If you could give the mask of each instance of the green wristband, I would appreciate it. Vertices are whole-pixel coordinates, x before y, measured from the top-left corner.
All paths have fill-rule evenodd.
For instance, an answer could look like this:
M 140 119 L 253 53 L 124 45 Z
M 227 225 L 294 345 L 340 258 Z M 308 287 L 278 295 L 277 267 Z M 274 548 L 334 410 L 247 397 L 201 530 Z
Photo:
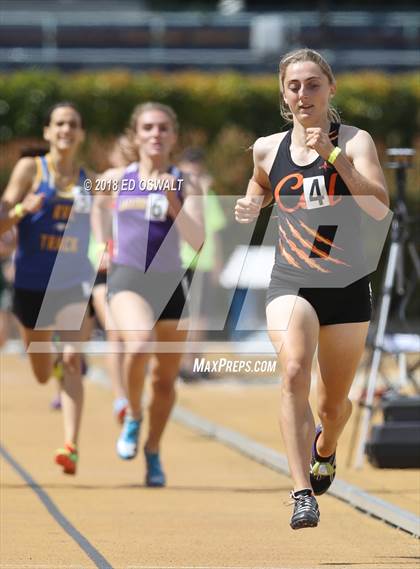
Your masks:
M 327 159 L 327 160 L 330 164 L 334 164 L 334 163 L 339 155 L 342 151 L 340 147 L 338 147 L 338 146 L 334 148 Z
M 17 203 L 14 207 L 13 211 L 15 216 L 19 218 L 19 219 L 23 218 L 26 214 L 23 207 L 22 203 Z

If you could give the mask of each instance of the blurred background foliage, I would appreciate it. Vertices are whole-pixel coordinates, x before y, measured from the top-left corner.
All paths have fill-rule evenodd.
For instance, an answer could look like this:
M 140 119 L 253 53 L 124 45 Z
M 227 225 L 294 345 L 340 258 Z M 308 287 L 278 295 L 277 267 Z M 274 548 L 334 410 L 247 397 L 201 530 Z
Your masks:
M 181 72 L 176 74 L 146 73 L 133 73 L 121 71 L 69 74 L 35 71 L 25 71 L 0 76 L 0 113 L 1 119 L 0 140 L 6 141 L 14 137 L 39 136 L 44 110 L 58 100 L 68 99 L 76 102 L 80 107 L 89 131 L 108 136 L 120 132 L 135 104 L 147 100 L 157 100 L 173 106 L 178 113 L 183 130 L 194 128 L 203 129 L 211 142 L 229 122 L 260 136 L 273 132 L 283 126 L 278 112 L 279 100 L 278 79 L 274 76 L 252 76 L 233 73 L 208 74 L 197 72 Z M 335 102 L 345 122 L 365 128 L 376 138 L 390 144 L 412 144 L 418 120 L 420 96 L 420 73 L 390 75 L 377 72 L 362 72 L 341 75 L 337 77 L 338 89 Z
M 249 149 L 255 139 L 289 127 L 279 114 L 279 87 L 276 75 L 246 75 L 230 72 L 215 74 L 193 71 L 174 74 L 158 73 L 135 73 L 121 71 L 66 74 L 33 70 L 0 75 L 0 142 L 2 146 L 0 161 L 0 182 L 2 189 L 22 147 L 42 143 L 42 130 L 44 115 L 49 106 L 61 100 L 73 100 L 81 110 L 88 135 L 84 150 L 84 161 L 98 172 L 108 167 L 107 156 L 115 137 L 124 130 L 132 110 L 137 103 L 154 100 L 171 105 L 177 112 L 181 127 L 178 150 L 190 145 L 202 145 L 207 151 L 208 165 L 215 178 L 215 190 L 222 194 L 243 194 L 252 169 L 252 157 Z M 377 72 L 359 72 L 337 76 L 338 90 L 334 102 L 342 117 L 343 122 L 357 126 L 370 132 L 375 140 L 383 165 L 386 161 L 384 150 L 390 146 L 418 147 L 418 127 L 420 111 L 420 73 L 388 74 Z M 409 190 L 413 197 L 418 167 L 409 173 Z M 392 172 L 387 174 L 391 190 L 394 182 Z
M 47 109 L 56 102 L 66 100 L 74 101 L 81 110 L 88 135 L 83 150 L 83 162 L 100 173 L 109 166 L 108 157 L 116 137 L 125 129 L 134 105 L 150 100 L 160 101 L 174 107 L 181 125 L 177 153 L 187 146 L 200 146 L 205 149 L 209 169 L 214 179 L 214 190 L 221 195 L 244 195 L 252 170 L 252 143 L 258 137 L 288 128 L 279 111 L 279 89 L 277 76 L 247 75 L 232 73 L 209 74 L 204 72 L 158 73 L 134 73 L 123 71 L 67 74 L 56 72 L 27 71 L 0 75 L 0 193 L 4 188 L 11 171 L 23 148 L 45 146 L 42 137 L 43 120 Z M 395 196 L 395 171 L 387 169 L 386 147 L 412 147 L 417 150 L 414 167 L 407 171 L 407 204 L 410 217 L 414 220 L 419 214 L 420 139 L 418 126 L 420 109 L 420 73 L 400 74 L 388 74 L 376 72 L 346 73 L 337 77 L 338 91 L 333 101 L 344 123 L 352 124 L 371 133 L 375 141 L 388 184 L 393 205 Z M 272 210 L 268 207 L 261 215 L 252 241 L 257 244 L 263 237 Z M 383 254 L 379 268 L 373 278 L 374 291 L 378 289 L 383 275 L 385 256 Z M 227 235 L 224 252 L 228 255 L 233 245 Z M 408 231 L 418 240 L 419 225 L 416 233 L 413 223 Z M 232 219 L 232 211 L 226 211 L 227 218 Z M 412 310 L 418 310 L 418 300 Z

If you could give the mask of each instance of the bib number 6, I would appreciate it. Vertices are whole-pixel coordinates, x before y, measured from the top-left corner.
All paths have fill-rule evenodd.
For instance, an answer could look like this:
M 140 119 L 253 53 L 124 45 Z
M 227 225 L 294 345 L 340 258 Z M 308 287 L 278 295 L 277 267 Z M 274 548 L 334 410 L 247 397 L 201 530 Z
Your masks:
M 145 214 L 146 219 L 152 221 L 165 221 L 167 217 L 168 205 L 169 205 L 166 196 L 159 194 L 150 194 L 148 198 Z

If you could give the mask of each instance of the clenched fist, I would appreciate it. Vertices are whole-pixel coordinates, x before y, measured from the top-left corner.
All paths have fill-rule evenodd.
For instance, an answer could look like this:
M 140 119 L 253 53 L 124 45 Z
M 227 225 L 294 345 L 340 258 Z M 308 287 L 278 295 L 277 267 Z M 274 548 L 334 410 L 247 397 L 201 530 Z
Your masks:
M 334 148 L 334 147 L 329 138 L 329 134 L 318 127 L 312 127 L 306 129 L 306 145 L 311 148 L 315 150 L 326 161 Z
M 43 204 L 45 196 L 42 194 L 29 193 L 22 201 L 21 203 L 23 215 L 25 215 L 29 213 L 33 214 L 40 210 Z
M 235 218 L 238 223 L 244 224 L 253 222 L 258 216 L 260 212 L 262 202 L 262 198 L 243 197 L 237 200 L 235 208 Z

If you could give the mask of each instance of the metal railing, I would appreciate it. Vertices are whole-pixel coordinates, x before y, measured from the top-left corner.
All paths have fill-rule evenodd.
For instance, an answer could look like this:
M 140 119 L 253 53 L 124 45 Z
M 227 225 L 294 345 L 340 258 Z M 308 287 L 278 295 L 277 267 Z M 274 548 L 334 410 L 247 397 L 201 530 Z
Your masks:
M 125 66 L 135 69 L 155 67 L 178 68 L 186 67 L 217 68 L 234 68 L 265 71 L 271 69 L 286 50 L 304 45 L 326 52 L 337 70 L 365 67 L 382 68 L 393 70 L 417 68 L 419 64 L 419 47 L 420 12 L 331 12 L 327 14 L 314 11 L 256 14 L 245 12 L 227 17 L 215 12 L 170 12 L 158 13 L 127 9 L 93 11 L 91 2 L 85 9 L 78 11 L 61 10 L 52 12 L 37 8 L 29 13 L 18 10 L 3 10 L 0 15 L 0 69 L 13 69 L 28 66 L 52 66 L 70 70 L 84 67 Z M 332 29 L 335 33 L 334 46 L 328 38 Z M 387 45 L 391 34 L 395 45 Z

